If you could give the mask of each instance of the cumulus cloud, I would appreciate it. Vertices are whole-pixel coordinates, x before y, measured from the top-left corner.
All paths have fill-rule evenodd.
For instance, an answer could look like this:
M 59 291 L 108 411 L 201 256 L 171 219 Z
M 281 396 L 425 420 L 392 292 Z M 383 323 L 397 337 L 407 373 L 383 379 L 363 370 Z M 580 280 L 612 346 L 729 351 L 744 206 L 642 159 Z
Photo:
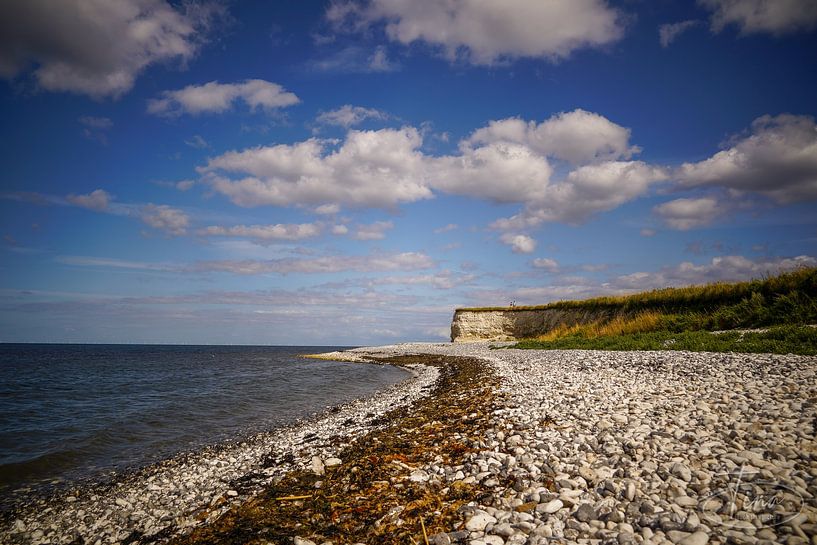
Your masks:
M 457 0 L 453 2 L 434 0 L 370 0 L 357 2 L 336 2 L 327 10 L 327 18 L 336 25 L 362 31 L 374 25 L 384 24 L 387 38 L 405 45 L 422 42 L 441 48 L 448 59 L 461 59 L 477 65 L 491 65 L 506 59 L 521 58 L 546 58 L 553 61 L 568 57 L 574 50 L 604 46 L 618 40 L 624 34 L 620 14 L 603 0 L 551 0 L 547 2 L 532 2 L 525 0 L 510 0 L 502 3 L 471 0 Z
M 322 232 L 322 226 L 316 223 L 304 223 L 300 224 L 240 225 L 227 227 L 223 226 L 209 226 L 199 230 L 198 234 L 204 236 L 216 236 L 249 238 L 264 243 L 279 241 L 294 241 L 317 237 Z
M 389 118 L 388 114 L 377 109 L 354 106 L 347 104 L 335 110 L 320 113 L 316 119 L 319 123 L 339 126 L 347 128 L 358 125 L 368 119 L 385 120 Z
M 666 48 L 682 34 L 688 30 L 700 24 L 700 21 L 696 20 L 686 20 L 681 22 L 669 24 L 664 24 L 659 27 L 659 40 L 662 47 Z
M 296 144 L 252 148 L 244 151 L 229 152 L 212 159 L 200 170 L 214 190 L 227 196 L 236 204 L 249 207 L 263 205 L 339 205 L 382 207 L 388 208 L 404 202 L 411 202 L 432 197 L 432 191 L 425 182 L 425 157 L 419 149 L 422 139 L 418 131 L 410 126 L 399 129 L 384 129 L 377 131 L 350 131 L 341 146 L 331 151 L 329 142 L 313 138 Z M 224 173 L 236 173 L 244 175 L 237 180 L 227 177 Z
M 560 267 L 557 261 L 553 259 L 549 258 L 538 258 L 533 260 L 532 264 L 535 268 L 545 270 L 546 272 L 553 273 L 559 272 Z
M 717 186 L 740 192 L 753 192 L 767 196 L 780 204 L 817 199 L 817 127 L 813 117 L 784 114 L 776 116 L 763 116 L 753 121 L 749 136 L 734 139 L 730 147 L 701 162 L 684 164 L 677 170 L 676 175 L 683 187 Z
M 578 110 L 558 114 L 541 123 L 512 119 L 498 121 L 478 130 L 461 142 L 456 154 L 436 156 L 422 152 L 423 132 L 413 127 L 372 131 L 350 130 L 342 142 L 314 138 L 293 144 L 262 147 L 230 152 L 211 159 L 199 172 L 208 184 L 240 206 L 293 205 L 316 207 L 318 211 L 327 206 L 381 207 L 386 208 L 431 197 L 437 191 L 506 203 L 525 203 L 526 207 L 521 215 L 496 223 L 499 228 L 519 231 L 546 221 L 582 222 L 595 213 L 611 209 L 644 193 L 652 182 L 665 179 L 663 170 L 639 161 L 625 161 L 640 149 L 629 142 L 630 131 L 597 114 Z M 570 171 L 560 180 L 551 180 L 555 166 Z
M 399 64 L 390 60 L 385 46 L 378 46 L 373 51 L 354 45 L 335 50 L 328 56 L 313 61 L 308 64 L 311 69 L 319 72 L 342 73 L 370 73 L 391 72 L 399 69 Z
M 628 159 L 634 154 L 639 152 L 640 148 L 629 143 L 630 130 L 617 124 L 598 114 L 579 109 L 569 112 L 559 113 L 538 124 L 534 121 L 526 122 L 518 118 L 510 118 L 490 122 L 488 126 L 477 130 L 464 143 L 469 149 L 475 145 L 505 142 L 521 144 L 539 154 L 577 164 L 623 159 Z
M 190 85 L 181 89 L 162 92 L 160 98 L 149 100 L 147 109 L 149 113 L 162 116 L 177 116 L 183 114 L 222 113 L 231 109 L 237 100 L 243 101 L 253 111 L 259 108 L 268 111 L 293 105 L 300 102 L 299 98 L 293 93 L 287 91 L 280 85 L 260 79 L 250 79 L 239 83 L 225 84 L 214 81 L 199 85 Z
M 95 140 L 103 144 L 107 144 L 107 131 L 113 127 L 113 121 L 109 118 L 105 117 L 83 116 L 79 118 L 79 122 L 83 125 L 83 135 L 90 140 Z
M 667 179 L 667 173 L 661 168 L 649 165 L 640 161 L 613 161 L 597 164 L 583 166 L 569 173 L 563 181 L 548 185 L 537 198 L 528 203 L 522 212 L 511 217 L 497 220 L 491 226 L 497 229 L 504 230 L 522 229 L 534 227 L 544 222 L 563 222 L 571 224 L 580 224 L 596 213 L 613 209 L 645 193 L 651 184 Z
M 180 236 L 186 234 L 190 221 L 189 216 L 181 210 L 167 205 L 162 205 L 148 204 L 141 208 L 139 212 L 139 217 L 144 223 L 155 229 L 160 230 L 169 235 L 176 236 Z
M 436 234 L 440 234 L 452 231 L 458 229 L 459 227 L 457 224 L 451 223 L 442 227 L 434 229 L 433 232 Z
M 763 258 L 754 260 L 738 255 L 716 256 L 708 263 L 697 265 L 691 262 L 685 262 L 653 272 L 637 272 L 620 276 L 612 280 L 611 285 L 620 289 L 643 291 L 649 289 L 716 282 L 742 281 L 792 270 L 803 267 L 812 267 L 817 265 L 817 259 L 811 256 L 802 255 L 794 257 Z
M 331 230 L 333 235 L 344 235 L 348 234 L 349 230 L 347 226 L 342 224 L 338 224 L 333 226 Z
M 66 197 L 66 201 L 72 205 L 100 212 L 107 210 L 112 198 L 110 194 L 104 190 L 100 189 L 97 189 L 88 194 L 79 194 L 81 195 L 70 194 Z
M 373 223 L 358 226 L 355 233 L 354 238 L 358 240 L 380 240 L 385 238 L 385 232 L 393 228 L 394 226 L 393 222 L 389 221 L 378 221 Z
M 718 215 L 723 212 L 715 198 L 709 197 L 701 198 L 679 198 L 654 207 L 653 211 L 671 228 L 679 230 L 687 230 L 708 225 L 713 222 Z
M 363 272 L 388 271 L 409 271 L 433 268 L 436 263 L 426 254 L 414 252 L 406 252 L 395 254 L 375 254 L 363 256 L 331 256 L 303 259 L 292 258 L 268 260 L 251 260 L 235 261 L 231 260 L 211 261 L 202 261 L 190 268 L 191 271 L 206 272 L 228 272 L 236 274 L 248 275 L 270 273 L 286 274 L 291 273 L 332 273 L 348 271 Z
M 500 238 L 501 242 L 507 245 L 509 245 L 514 253 L 524 253 L 522 254 L 532 253 L 535 249 L 537 245 L 536 241 L 527 235 L 508 233 L 504 233 Z
M 728 25 L 736 25 L 742 34 L 765 33 L 780 35 L 813 29 L 817 24 L 817 4 L 812 0 L 698 0 L 698 3 L 711 11 L 711 27 L 713 31 L 718 32 Z
M 11 78 L 33 67 L 33 76 L 41 88 L 52 91 L 64 91 L 88 95 L 96 98 L 117 97 L 130 90 L 139 74 L 150 65 L 171 60 L 186 61 L 193 57 L 206 35 L 210 22 L 224 10 L 213 3 L 183 3 L 179 6 L 160 0 L 63 0 L 56 2 L 45 0 L 6 0 L 0 4 L 0 76 Z

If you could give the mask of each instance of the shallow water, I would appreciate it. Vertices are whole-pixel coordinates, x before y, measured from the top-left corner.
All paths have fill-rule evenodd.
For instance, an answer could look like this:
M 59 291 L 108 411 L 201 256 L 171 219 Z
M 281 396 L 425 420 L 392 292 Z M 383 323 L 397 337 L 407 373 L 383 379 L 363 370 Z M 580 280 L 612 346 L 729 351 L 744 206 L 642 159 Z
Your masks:
M 143 466 L 181 452 L 275 428 L 334 405 L 374 392 L 407 377 L 407 372 L 395 367 L 302 359 L 299 354 L 330 351 L 338 347 L 82 345 L 24 345 L 4 344 L 0 346 L 0 492 L 34 484 L 69 482 L 79 479 L 101 477 L 111 471 Z

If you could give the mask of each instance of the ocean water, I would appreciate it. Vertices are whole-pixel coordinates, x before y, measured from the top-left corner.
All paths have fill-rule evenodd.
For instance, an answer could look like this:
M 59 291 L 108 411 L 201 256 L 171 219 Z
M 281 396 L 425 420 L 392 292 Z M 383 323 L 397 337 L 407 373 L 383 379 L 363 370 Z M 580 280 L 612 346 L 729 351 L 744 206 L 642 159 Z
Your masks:
M 52 486 L 84 479 L 101 479 L 112 471 L 140 467 L 183 452 L 269 430 L 334 405 L 366 395 L 407 378 L 407 372 L 395 367 L 302 359 L 298 355 L 338 349 L 326 347 L 83 345 L 46 345 L 0 344 L 0 495 L 27 486 Z

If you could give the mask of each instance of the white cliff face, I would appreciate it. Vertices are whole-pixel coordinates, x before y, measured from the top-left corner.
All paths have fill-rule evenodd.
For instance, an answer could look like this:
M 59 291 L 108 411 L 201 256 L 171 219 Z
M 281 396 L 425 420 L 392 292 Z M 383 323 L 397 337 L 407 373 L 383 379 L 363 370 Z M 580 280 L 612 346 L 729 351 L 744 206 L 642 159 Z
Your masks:
M 608 320 L 618 314 L 627 314 L 620 309 L 595 309 L 591 310 L 573 309 L 550 309 L 521 310 L 513 309 L 483 311 L 463 310 L 456 310 L 451 325 L 451 342 L 488 341 L 505 341 L 536 337 L 560 325 L 570 325 L 589 323 L 601 320 Z

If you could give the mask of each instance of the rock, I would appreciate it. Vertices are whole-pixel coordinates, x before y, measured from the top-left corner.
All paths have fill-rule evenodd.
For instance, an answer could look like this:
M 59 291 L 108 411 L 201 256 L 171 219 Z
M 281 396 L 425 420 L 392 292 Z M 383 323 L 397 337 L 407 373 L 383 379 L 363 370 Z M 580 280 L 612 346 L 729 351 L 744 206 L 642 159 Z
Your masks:
M 493 533 L 499 536 L 508 537 L 512 536 L 515 532 L 514 528 L 508 523 L 501 523 L 493 527 L 492 532 Z
M 635 482 L 629 481 L 626 486 L 624 492 L 624 496 L 628 501 L 632 502 L 635 497 L 636 489 Z
M 416 469 L 411 473 L 409 477 L 410 481 L 415 482 L 427 482 L 430 478 L 428 473 L 424 470 L 420 469 Z
M 296 545 L 316 545 L 315 542 L 305 538 L 302 538 L 297 536 L 293 538 L 293 544 Z
M 678 545 L 706 545 L 709 540 L 709 536 L 706 532 L 700 531 L 696 531 L 678 542 Z
M 497 519 L 487 513 L 481 512 L 473 516 L 467 521 L 465 526 L 469 531 L 476 532 L 483 532 L 488 524 L 496 523 Z
M 542 513 L 551 514 L 555 513 L 564 507 L 564 503 L 559 499 L 554 499 L 545 504 L 541 504 L 537 506 L 536 511 Z
M 693 507 L 697 506 L 697 500 L 685 495 L 677 496 L 673 499 L 673 503 L 681 507 Z
M 325 472 L 325 466 L 323 462 L 319 456 L 313 456 L 311 460 L 311 471 L 317 475 L 323 475 Z
M 330 457 L 323 461 L 325 467 L 334 467 L 342 464 L 342 460 L 338 458 L 334 457 Z
M 227 496 L 234 497 L 236 497 L 240 494 L 235 490 L 229 490 L 226 492 Z
M 442 532 L 430 537 L 430 541 L 432 545 L 451 545 L 452 541 L 448 534 Z
M 674 476 L 682 480 L 687 482 L 691 481 L 692 476 L 691 471 L 688 466 L 679 462 L 674 462 L 670 469 L 670 473 Z
M 505 545 L 505 540 L 501 537 L 497 535 L 487 535 L 480 539 L 487 545 Z
M 573 514 L 575 519 L 581 522 L 588 522 L 592 520 L 596 519 L 597 514 L 595 509 L 592 504 L 588 503 L 582 503 Z

